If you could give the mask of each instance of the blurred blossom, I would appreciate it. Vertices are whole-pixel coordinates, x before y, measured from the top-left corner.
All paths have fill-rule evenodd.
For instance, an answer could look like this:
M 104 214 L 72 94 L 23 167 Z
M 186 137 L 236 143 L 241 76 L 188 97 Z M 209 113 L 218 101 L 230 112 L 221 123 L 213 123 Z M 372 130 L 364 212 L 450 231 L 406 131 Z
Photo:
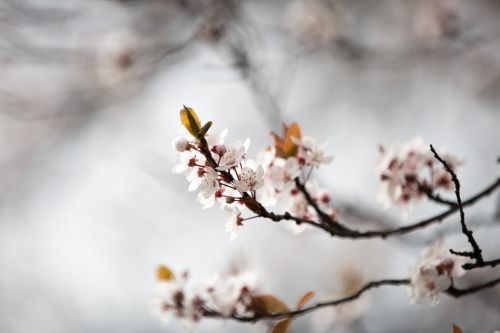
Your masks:
M 443 240 L 440 240 L 432 246 L 424 250 L 416 265 L 412 269 L 410 277 L 411 281 L 408 292 L 413 303 L 428 303 L 432 305 L 438 304 L 441 293 L 445 291 L 452 285 L 454 277 L 459 277 L 467 273 L 461 266 L 467 260 L 463 257 L 452 255 Z
M 444 168 L 440 162 L 435 159 L 431 151 L 424 143 L 422 138 L 418 137 L 402 145 L 396 145 L 388 148 L 379 146 L 380 154 L 376 169 L 376 175 L 380 182 L 378 194 L 378 198 L 382 201 L 387 208 L 394 203 L 400 207 L 404 217 L 408 216 L 409 204 L 412 202 L 418 202 L 425 196 L 426 192 L 434 193 L 436 191 L 449 191 L 453 190 L 453 184 L 450 175 Z M 460 160 L 454 156 L 443 152 L 442 157 L 453 170 L 462 164 Z
M 159 318 L 162 323 L 167 324 L 172 317 L 180 317 L 188 328 L 193 328 L 203 316 L 210 312 L 216 312 L 224 317 L 237 316 L 249 316 L 253 314 L 252 306 L 252 298 L 258 290 L 258 275 L 252 271 L 245 270 L 223 273 L 217 273 L 210 277 L 203 279 L 200 283 L 187 286 L 188 273 L 184 272 L 178 277 L 172 273 L 168 276 L 159 276 L 157 292 L 152 301 L 152 314 Z M 165 269 L 170 270 L 163 265 L 159 269 Z
M 417 3 L 417 10 L 415 11 L 414 22 L 414 28 L 416 36 L 420 39 L 430 44 L 435 44 L 440 38 L 450 38 L 457 37 L 460 33 L 460 17 L 458 11 L 458 5 L 457 0 L 425 0 Z
M 332 4 L 322 0 L 294 0 L 288 7 L 285 13 L 285 24 L 292 33 L 298 37 L 306 41 L 323 46 L 328 45 L 335 41 L 339 36 L 339 23 L 338 16 L 335 11 Z
M 99 81 L 105 88 L 116 89 L 122 88 L 131 84 L 134 79 L 136 79 L 140 72 L 139 64 L 138 63 L 140 54 L 139 41 L 138 37 L 129 32 L 110 32 L 101 36 L 97 42 L 97 53 L 96 70 Z
M 347 327 L 362 316 L 369 302 L 369 294 L 364 294 L 351 302 L 340 305 L 319 310 L 312 315 L 311 319 L 315 332 L 331 332 L 333 327 Z M 329 295 L 324 295 L 321 299 L 328 300 L 337 299 L 350 296 L 356 293 L 364 285 L 365 280 L 359 269 L 350 264 L 343 267 L 337 276 L 339 283 L 337 291 Z

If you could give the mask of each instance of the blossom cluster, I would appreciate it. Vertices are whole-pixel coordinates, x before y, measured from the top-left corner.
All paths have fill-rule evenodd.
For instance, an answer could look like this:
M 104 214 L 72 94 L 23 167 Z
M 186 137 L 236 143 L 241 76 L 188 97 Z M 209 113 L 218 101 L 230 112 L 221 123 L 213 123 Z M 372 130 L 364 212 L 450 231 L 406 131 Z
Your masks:
M 380 156 L 376 170 L 376 175 L 380 181 L 379 198 L 388 208 L 393 202 L 402 208 L 403 212 L 407 210 L 410 202 L 420 200 L 428 193 L 432 194 L 439 190 L 444 191 L 449 191 L 453 189 L 453 184 L 449 174 L 437 160 L 435 160 L 432 154 L 421 138 L 417 137 L 409 142 L 399 146 L 388 148 L 380 146 Z M 462 163 L 454 156 L 447 154 L 442 155 L 447 162 L 450 168 L 454 169 Z
M 223 317 L 240 316 L 249 316 L 253 314 L 252 305 L 252 299 L 257 290 L 258 275 L 254 272 L 248 271 L 230 273 L 223 275 L 217 274 L 203 281 L 197 286 L 188 288 L 188 273 L 184 272 L 177 276 L 166 266 L 160 266 L 157 271 L 158 287 L 152 306 L 153 313 L 165 324 L 174 316 L 183 319 L 186 326 L 193 327 L 202 317 L 214 315 Z
M 409 287 L 408 292 L 413 303 L 429 303 L 435 306 L 439 301 L 440 294 L 452 286 L 454 277 L 459 277 L 465 274 L 465 270 L 461 266 L 464 262 L 464 258 L 451 254 L 443 241 L 440 240 L 432 246 L 424 250 L 422 255 L 417 263 L 412 269 L 410 278 L 411 282 Z
M 230 144 L 225 143 L 227 129 L 218 135 L 208 132 L 209 124 L 203 134 L 194 131 L 193 126 L 199 131 L 202 127 L 195 112 L 189 107 L 180 111 L 183 122 L 182 134 L 174 140 L 173 146 L 179 153 L 179 161 L 173 171 L 184 174 L 189 183 L 188 191 L 198 191 L 197 199 L 206 209 L 218 202 L 225 211 L 227 216 L 225 228 L 231 235 L 231 240 L 235 239 L 239 229 L 247 218 L 241 217 L 246 210 L 257 215 L 250 217 L 261 216 L 262 209 L 280 204 L 281 208 L 296 217 L 317 221 L 316 212 L 297 187 L 296 180 L 304 185 L 310 193 L 311 198 L 327 215 L 335 216 L 335 212 L 329 205 L 331 198 L 328 192 L 309 179 L 313 169 L 330 162 L 333 158 L 324 154 L 325 143 L 318 143 L 313 138 L 302 136 L 298 124 L 293 124 L 289 127 L 285 126 L 283 138 L 272 132 L 275 143 L 259 154 L 255 160 L 247 157 L 250 140 L 236 141 Z M 302 231 L 305 227 L 289 221 L 286 225 L 296 232 Z

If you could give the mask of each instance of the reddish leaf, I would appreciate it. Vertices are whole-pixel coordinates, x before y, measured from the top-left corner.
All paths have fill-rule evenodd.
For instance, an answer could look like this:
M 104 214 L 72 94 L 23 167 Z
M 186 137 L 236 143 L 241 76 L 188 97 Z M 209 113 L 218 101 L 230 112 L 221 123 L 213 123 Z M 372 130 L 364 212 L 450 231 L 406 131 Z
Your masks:
M 289 312 L 289 309 L 286 304 L 273 295 L 260 295 L 252 297 L 252 308 L 256 314 L 261 315 L 276 313 L 280 313 Z M 270 333 L 286 333 L 291 323 L 291 319 L 283 319 L 273 326 Z
M 300 127 L 298 123 L 294 123 L 289 126 L 283 125 L 283 138 L 273 132 L 271 134 L 275 141 L 276 155 L 279 157 L 285 158 L 297 155 L 298 148 L 292 138 L 301 139 L 301 134 Z
M 302 297 L 298 300 L 297 305 L 297 310 L 300 310 L 313 296 L 314 298 L 315 292 L 313 291 L 309 291 L 302 295 Z
M 464 333 L 461 327 L 455 324 L 453 324 L 453 326 L 452 333 Z
M 286 333 L 288 330 L 292 320 L 290 319 L 284 319 L 278 323 L 271 329 L 270 333 Z
M 252 308 L 256 314 L 261 315 L 270 314 L 274 313 L 289 312 L 289 308 L 283 302 L 273 295 L 257 295 L 252 298 Z

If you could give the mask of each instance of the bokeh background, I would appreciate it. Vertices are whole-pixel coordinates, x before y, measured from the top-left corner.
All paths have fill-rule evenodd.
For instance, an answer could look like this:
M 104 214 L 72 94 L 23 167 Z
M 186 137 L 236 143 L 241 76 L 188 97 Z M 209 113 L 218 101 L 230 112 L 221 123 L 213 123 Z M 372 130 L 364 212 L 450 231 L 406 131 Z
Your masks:
M 374 173 L 378 145 L 404 142 L 420 134 L 426 142 L 454 153 L 466 161 L 459 171 L 465 198 L 479 190 L 498 175 L 500 143 L 500 0 L 429 0 L 298 0 L 294 1 L 180 0 L 1 0 L 0 9 L 0 332 L 185 332 L 181 323 L 175 320 L 165 327 L 151 315 L 150 302 L 155 290 L 154 269 L 162 262 L 177 270 L 189 269 L 194 280 L 234 264 L 259 271 L 264 291 L 275 293 L 292 305 L 305 290 L 317 290 L 319 298 L 330 295 L 339 288 L 339 273 L 353 266 L 367 279 L 404 277 L 422 249 L 441 236 L 457 248 L 467 246 L 454 216 L 443 224 L 411 235 L 387 240 L 350 241 L 333 239 L 316 230 L 296 237 L 277 224 L 257 220 L 247 225 L 234 243 L 224 231 L 224 213 L 218 209 L 202 210 L 183 178 L 171 173 L 177 157 L 170 144 L 179 131 L 178 109 L 184 104 L 194 107 L 203 120 L 214 120 L 213 131 L 229 128 L 229 141 L 251 137 L 250 156 L 272 143 L 268 132 L 279 129 L 282 122 L 299 121 L 305 134 L 330 141 L 327 150 L 336 160 L 315 174 L 324 186 L 331 188 L 334 205 L 349 223 L 374 227 L 401 225 L 444 209 L 425 203 L 415 206 L 408 220 L 403 220 L 397 207 L 386 211 L 375 197 L 377 182 Z M 444 296 L 437 307 L 410 305 L 404 288 L 387 288 L 373 291 L 360 315 L 351 320 L 334 322 L 328 332 L 449 332 L 453 322 L 461 325 L 465 332 L 490 332 L 500 328 L 500 287 L 457 300 Z M 496 193 L 465 213 L 488 257 L 496 258 L 500 252 L 500 197 Z M 265 332 L 264 326 L 205 320 L 195 330 L 199 332 Z M 328 312 L 318 316 L 306 316 L 296 321 L 291 332 L 323 332 L 318 322 L 327 321 Z M 500 270 L 485 269 L 463 278 L 463 286 L 495 276 Z

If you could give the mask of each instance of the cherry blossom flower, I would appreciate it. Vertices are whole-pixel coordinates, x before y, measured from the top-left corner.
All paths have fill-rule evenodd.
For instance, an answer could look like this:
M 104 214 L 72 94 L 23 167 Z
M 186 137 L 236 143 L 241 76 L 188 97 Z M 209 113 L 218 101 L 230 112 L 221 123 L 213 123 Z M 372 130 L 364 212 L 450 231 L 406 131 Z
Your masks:
M 206 304 L 209 308 L 214 309 L 225 316 L 236 315 L 252 315 L 250 308 L 251 302 L 251 296 L 257 291 L 258 276 L 255 272 L 249 271 L 244 271 L 227 274 L 221 274 L 217 273 L 209 279 L 204 282 L 202 289 L 204 292 L 203 297 L 206 301 Z
M 258 190 L 263 186 L 264 182 L 263 176 L 264 172 L 263 166 L 259 165 L 255 171 L 248 167 L 245 167 L 241 170 L 240 179 L 233 182 L 237 190 L 241 192 L 252 191 Z
M 203 179 L 205 172 L 205 167 L 203 167 L 205 160 L 204 156 L 196 152 L 194 153 L 191 151 L 187 151 L 179 154 L 179 161 L 175 166 L 172 171 L 177 174 L 184 174 L 186 179 L 189 183 L 188 190 L 191 192 L 197 190 Z
M 238 208 L 226 206 L 225 208 L 224 208 L 226 212 L 226 216 L 225 231 L 229 233 L 230 233 L 230 240 L 232 241 L 236 239 L 238 234 L 238 229 L 243 225 L 242 222 L 241 213 L 239 209 Z
M 237 141 L 231 146 L 226 148 L 224 153 L 221 157 L 217 170 L 225 171 L 231 168 L 238 166 L 242 161 L 248 149 L 250 141 L 246 138 L 245 142 Z
M 175 149 L 179 152 L 184 152 L 187 150 L 189 150 L 190 144 L 189 140 L 184 137 L 178 137 L 174 140 L 173 144 Z
M 208 309 L 216 312 L 226 317 L 234 315 L 244 316 L 253 314 L 252 307 L 252 298 L 257 291 L 258 283 L 258 277 L 256 273 L 251 271 L 245 270 L 221 274 L 217 273 L 211 277 L 196 285 L 189 284 L 190 288 L 186 288 L 188 275 L 184 272 L 179 279 L 172 275 L 166 279 L 160 279 L 157 287 L 157 291 L 152 301 L 152 314 L 159 318 L 162 323 L 167 324 L 170 319 L 174 316 L 181 318 L 186 327 L 191 328 L 201 319 Z
M 426 195 L 424 190 L 432 192 L 439 190 L 443 190 L 448 191 L 453 189 L 453 185 L 450 177 L 448 173 L 439 162 L 435 161 L 433 155 L 424 144 L 422 139 L 418 137 L 403 145 L 389 148 L 380 147 L 381 154 L 376 169 L 376 174 L 380 181 L 380 187 L 377 195 L 387 209 L 393 202 L 402 208 L 403 215 L 407 216 L 410 201 L 419 201 Z M 458 159 L 448 154 L 441 154 L 451 168 L 455 168 L 461 164 Z
M 266 181 L 269 181 L 272 186 L 278 191 L 280 192 L 284 190 L 286 185 L 293 181 L 300 173 L 300 169 L 299 164 L 296 158 L 289 158 L 285 160 L 278 157 L 269 167 L 266 176 Z
M 187 175 L 186 171 L 191 172 L 193 167 L 203 161 L 204 161 L 204 157 L 191 152 L 192 151 L 186 151 L 179 154 L 179 159 L 177 163 L 172 170 L 172 172 L 177 174 L 186 173 Z
M 318 167 L 322 164 L 326 164 L 331 162 L 333 160 L 333 156 L 325 156 L 324 149 L 328 143 L 325 142 L 317 143 L 316 140 L 310 137 L 303 137 L 300 139 L 294 138 L 293 140 L 299 147 L 299 151 L 298 156 L 300 163 L 305 165 Z
M 228 131 L 227 129 L 223 129 L 220 134 L 215 134 L 211 131 L 206 137 L 207 143 L 209 148 L 212 150 L 217 146 L 222 146 L 227 135 Z
M 185 299 L 185 294 L 184 290 L 186 282 L 187 274 L 181 274 L 181 278 L 173 278 L 166 280 L 162 280 L 158 281 L 157 289 L 155 295 L 152 300 L 151 307 L 152 314 L 158 318 L 165 326 L 170 321 L 174 314 L 178 315 L 181 313 L 177 310 L 184 307 Z
M 270 147 L 258 155 L 257 161 L 264 166 L 264 184 L 259 192 L 259 197 L 263 204 L 270 207 L 276 205 L 280 199 L 294 187 L 294 179 L 300 175 L 300 167 L 297 158 L 291 157 L 285 159 L 275 156 L 275 147 Z
M 465 273 L 461 266 L 465 261 L 463 257 L 455 256 L 451 254 L 441 239 L 432 246 L 424 250 L 422 255 L 417 263 L 413 268 L 411 272 L 411 282 L 408 288 L 408 292 L 413 303 L 428 303 L 435 306 L 439 301 L 440 294 L 448 289 L 452 284 L 452 278 L 464 275 Z
M 214 170 L 209 168 L 205 173 L 200 183 L 199 187 L 200 191 L 198 195 L 198 201 L 202 203 L 204 208 L 209 208 L 214 204 L 215 200 L 215 193 L 219 190 L 220 186 L 218 179 L 218 173 Z

